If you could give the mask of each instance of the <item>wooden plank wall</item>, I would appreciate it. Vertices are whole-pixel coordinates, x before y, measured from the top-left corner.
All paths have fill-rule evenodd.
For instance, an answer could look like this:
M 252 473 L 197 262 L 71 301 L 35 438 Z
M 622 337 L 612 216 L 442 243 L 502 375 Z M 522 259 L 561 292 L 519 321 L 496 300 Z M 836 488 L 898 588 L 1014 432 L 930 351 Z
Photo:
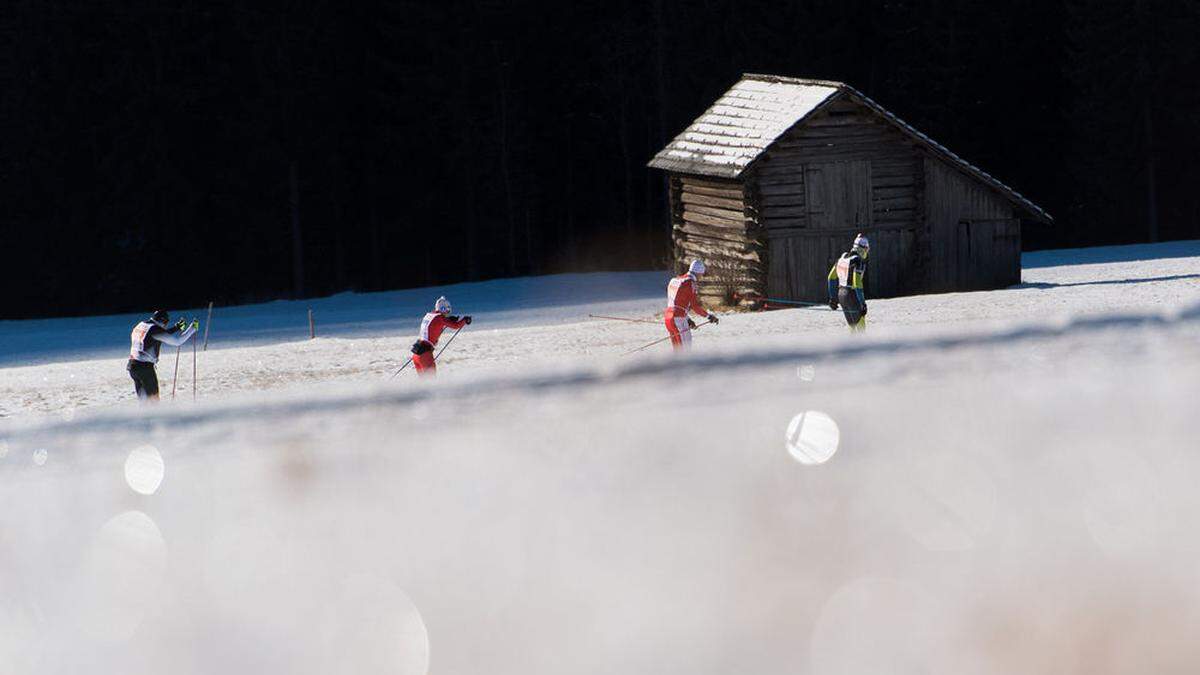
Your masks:
M 931 257 L 930 290 L 935 292 L 997 288 L 1020 282 L 1020 222 L 1010 202 L 989 188 L 963 174 L 954 167 L 935 157 L 926 157 L 924 164 L 928 225 L 931 235 Z
M 673 174 L 670 179 L 676 270 L 681 273 L 692 259 L 701 258 L 710 270 L 700 285 L 701 300 L 708 304 L 720 306 L 735 303 L 734 298 L 757 297 L 765 292 L 765 256 L 763 236 L 759 226 L 756 203 L 757 195 L 747 190 L 741 181 Z M 737 304 L 751 304 L 746 300 Z
M 907 137 L 860 104 L 847 100 L 836 102 L 800 128 L 789 132 L 771 147 L 746 182 L 760 194 L 759 215 L 768 241 L 767 295 L 805 301 L 822 301 L 826 294 L 826 274 L 838 255 L 848 249 L 854 234 L 864 232 L 873 240 L 866 289 L 869 297 L 883 297 L 913 293 L 924 290 L 929 253 L 924 223 L 922 192 L 924 187 L 922 154 Z M 829 192 L 837 193 L 840 202 L 831 208 Z M 822 186 L 808 185 L 815 180 L 826 181 Z
M 706 302 L 727 302 L 734 293 L 808 301 L 825 300 L 827 271 L 858 231 L 868 234 L 872 243 L 866 283 L 868 297 L 886 297 L 913 293 L 995 288 L 1020 282 L 1020 220 L 1009 200 L 929 152 L 865 106 L 848 98 L 834 102 L 799 128 L 791 130 L 772 145 L 741 181 L 671 174 L 671 192 L 676 261 L 682 266 L 695 257 L 703 258 L 712 270 L 701 290 Z

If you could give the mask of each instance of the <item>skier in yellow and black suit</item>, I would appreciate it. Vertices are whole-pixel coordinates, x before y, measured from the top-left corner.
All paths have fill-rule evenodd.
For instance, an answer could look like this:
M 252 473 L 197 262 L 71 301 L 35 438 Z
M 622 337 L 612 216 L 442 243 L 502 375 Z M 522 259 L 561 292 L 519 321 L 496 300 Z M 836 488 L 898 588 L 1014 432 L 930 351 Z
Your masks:
M 843 254 L 830 270 L 828 277 L 829 306 L 836 311 L 840 304 L 847 322 L 852 332 L 866 331 L 867 306 L 863 289 L 863 281 L 866 271 L 866 261 L 869 251 L 869 242 L 863 234 L 857 234 L 851 250 Z

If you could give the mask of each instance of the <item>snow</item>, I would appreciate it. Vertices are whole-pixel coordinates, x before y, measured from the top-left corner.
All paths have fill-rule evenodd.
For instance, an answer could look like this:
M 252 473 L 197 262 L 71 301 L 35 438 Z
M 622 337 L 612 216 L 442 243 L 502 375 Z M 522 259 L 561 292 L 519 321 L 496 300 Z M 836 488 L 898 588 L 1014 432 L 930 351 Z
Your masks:
M 545 324 L 577 319 L 559 309 L 564 306 L 587 305 L 598 311 L 619 312 L 644 305 L 648 298 L 663 295 L 659 272 L 568 274 L 542 277 L 510 279 L 365 294 L 346 293 L 324 298 L 216 308 L 209 338 L 209 350 L 308 339 L 307 309 L 313 309 L 319 337 L 362 337 L 404 331 L 428 309 L 440 294 L 450 298 L 458 311 L 486 317 L 490 326 L 507 327 L 531 322 Z M 143 313 L 95 317 L 25 321 L 0 321 L 0 367 L 99 357 L 120 358 L 127 353 L 130 327 L 150 314 L 150 309 Z M 173 321 L 183 316 L 205 320 L 207 308 L 170 309 Z
M 181 399 L 137 406 L 121 361 L 132 316 L 0 324 L 0 338 L 79 331 L 78 339 L 28 348 L 0 373 L 0 546 L 0 661 L 6 672 L 201 673 L 914 672 L 1184 672 L 1198 662 L 1200 501 L 1193 417 L 1200 386 L 1200 241 L 1158 246 L 1029 253 L 1021 286 L 998 291 L 871 300 L 868 335 L 852 337 L 838 314 L 820 308 L 733 315 L 697 332 L 693 354 L 674 359 L 665 347 L 627 358 L 619 354 L 662 336 L 658 326 L 586 319 L 587 313 L 650 317 L 661 309 L 665 274 L 574 275 L 314 300 L 322 337 L 305 341 L 307 302 L 217 309 L 210 351 L 200 355 L 199 399 L 190 401 L 190 365 L 181 368 Z M 446 351 L 437 383 L 391 379 L 428 304 L 442 292 L 477 320 Z M 791 424 L 801 414 L 822 424 L 811 433 Z M 104 359 L 105 335 L 122 333 Z

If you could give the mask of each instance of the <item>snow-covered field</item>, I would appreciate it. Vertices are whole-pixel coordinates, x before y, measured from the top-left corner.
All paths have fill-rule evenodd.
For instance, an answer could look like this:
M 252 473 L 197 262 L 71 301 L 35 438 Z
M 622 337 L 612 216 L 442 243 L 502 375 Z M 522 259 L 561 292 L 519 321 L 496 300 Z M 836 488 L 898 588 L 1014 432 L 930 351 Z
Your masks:
M 627 358 L 621 353 L 663 335 L 659 326 L 586 319 L 588 313 L 651 317 L 661 309 L 663 274 L 570 275 L 217 310 L 193 403 L 189 350 L 180 366 L 179 398 L 138 407 L 122 363 L 132 316 L 0 324 L 0 672 L 19 673 L 563 673 L 929 673 L 1194 673 L 1200 658 L 1194 636 L 1200 627 L 1200 436 L 1193 428 L 1200 383 L 1200 241 L 1171 244 L 1026 254 L 1022 286 L 1006 290 L 870 301 L 869 335 L 851 337 L 838 313 L 816 308 L 730 316 L 697 332 L 693 354 L 673 359 L 664 345 Z M 387 378 L 406 354 L 421 312 L 442 291 L 477 320 L 446 351 L 437 383 Z M 817 411 L 837 425 L 837 452 L 823 465 L 804 465 L 789 453 L 789 422 L 807 412 L 798 436 L 811 453 L 832 448 L 833 430 Z M 305 341 L 310 303 L 322 337 Z M 171 359 L 159 369 L 169 393 Z

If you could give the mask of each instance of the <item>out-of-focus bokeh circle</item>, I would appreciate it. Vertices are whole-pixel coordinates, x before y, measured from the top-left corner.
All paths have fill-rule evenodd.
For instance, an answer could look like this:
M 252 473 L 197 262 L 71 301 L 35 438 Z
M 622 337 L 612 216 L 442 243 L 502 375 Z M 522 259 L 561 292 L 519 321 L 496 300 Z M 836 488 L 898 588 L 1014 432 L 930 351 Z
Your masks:
M 329 661 L 326 673 L 375 673 L 383 675 L 426 675 L 429 669 L 430 657 L 430 642 L 424 619 L 410 598 L 392 582 L 378 575 L 358 574 L 346 579 L 338 602 L 330 607 L 325 617 L 325 654 Z
M 935 649 L 945 637 L 945 628 L 938 613 L 937 605 L 927 593 L 914 584 L 901 580 L 881 578 L 860 578 L 841 587 L 826 601 L 812 633 L 811 644 L 811 669 L 800 669 L 818 675 L 852 673 L 926 673 L 939 671 L 931 667 Z
M 143 512 L 134 510 L 122 513 L 107 521 L 92 542 L 80 571 L 76 616 L 81 623 L 84 634 L 91 638 L 109 642 L 126 640 L 134 634 L 148 610 L 158 599 L 166 567 L 167 550 L 161 532 L 153 520 Z
M 837 423 L 827 414 L 817 411 L 806 411 L 794 416 L 787 427 L 786 438 L 786 446 L 789 453 L 796 461 L 806 465 L 816 465 L 826 462 L 836 453 L 840 438 L 840 433 Z
M 158 450 L 152 445 L 142 445 L 133 449 L 128 455 L 124 465 L 124 473 L 127 484 L 134 491 L 143 495 L 152 495 L 158 490 L 164 477 L 165 471 L 164 461 Z

